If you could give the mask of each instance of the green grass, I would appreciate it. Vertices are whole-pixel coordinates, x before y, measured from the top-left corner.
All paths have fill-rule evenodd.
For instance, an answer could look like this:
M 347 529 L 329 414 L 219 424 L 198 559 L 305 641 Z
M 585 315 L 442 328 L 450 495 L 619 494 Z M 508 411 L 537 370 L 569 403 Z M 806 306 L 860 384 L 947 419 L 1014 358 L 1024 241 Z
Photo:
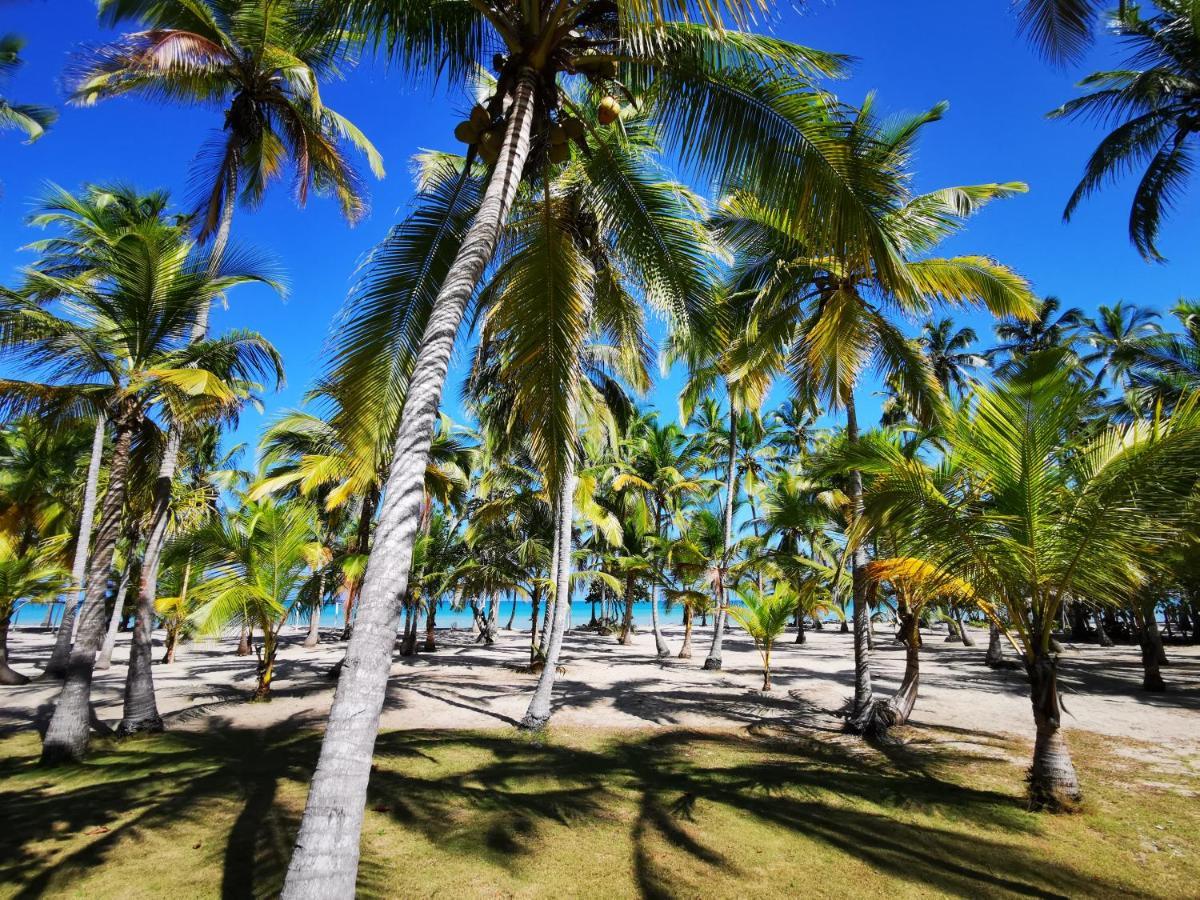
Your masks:
M 1189 896 L 1200 881 L 1197 766 L 1146 766 L 1122 755 L 1114 741 L 1077 733 L 1071 738 L 1088 796 L 1083 811 L 1071 816 L 1030 815 L 1021 803 L 1024 745 L 975 733 L 906 731 L 907 746 L 874 750 L 838 736 L 673 731 L 644 732 L 557 731 L 539 741 L 509 731 L 388 733 L 380 738 L 363 836 L 360 896 L 487 897 L 1049 896 Z M 315 735 L 283 731 L 214 730 L 97 743 L 87 764 L 51 770 L 37 766 L 37 735 L 22 732 L 0 742 L 0 895 L 105 898 L 270 897 L 279 889 L 317 747 Z

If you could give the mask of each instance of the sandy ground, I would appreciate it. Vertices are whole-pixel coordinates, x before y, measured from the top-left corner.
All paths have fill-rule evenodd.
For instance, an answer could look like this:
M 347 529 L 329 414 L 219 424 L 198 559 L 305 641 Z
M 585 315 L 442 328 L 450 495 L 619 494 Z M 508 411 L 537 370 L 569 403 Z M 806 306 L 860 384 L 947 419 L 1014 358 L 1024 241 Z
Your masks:
M 831 629 L 810 633 L 807 645 L 798 646 L 788 636 L 772 654 L 774 691 L 762 693 L 759 659 L 747 635 L 734 631 L 728 640 L 722 672 L 702 671 L 710 632 L 697 628 L 693 660 L 654 660 L 652 634 L 641 632 L 630 647 L 590 633 L 569 633 L 564 645 L 565 673 L 555 690 L 556 724 L 624 728 L 676 726 L 715 728 L 790 722 L 829 728 L 853 688 L 851 637 Z M 255 658 L 235 655 L 235 639 L 184 646 L 174 664 L 154 666 L 159 707 L 170 728 L 263 727 L 278 723 L 320 726 L 331 702 L 333 683 L 325 674 L 345 650 L 329 631 L 316 649 L 302 648 L 303 630 L 288 628 L 278 659 L 274 698 L 269 704 L 244 702 L 254 683 Z M 528 657 L 528 632 L 503 632 L 493 647 L 475 644 L 469 631 L 441 631 L 438 652 L 394 662 L 382 728 L 474 728 L 516 724 L 526 708 L 535 677 L 516 670 Z M 1141 670 L 1137 648 L 1068 645 L 1061 667 L 1066 727 L 1167 745 L 1175 752 L 1200 752 L 1200 646 L 1169 646 L 1168 693 L 1153 695 L 1140 692 Z M 1033 728 L 1025 677 L 1019 670 L 992 671 L 983 664 L 986 633 L 974 648 L 942 642 L 943 634 L 929 633 L 922 656 L 922 682 L 913 722 L 976 734 L 1010 734 L 1031 739 Z M 35 681 L 23 687 L 0 688 L 0 733 L 44 721 L 56 692 L 56 685 Z M 96 673 L 93 695 L 99 720 L 110 725 L 120 718 L 129 636 L 122 634 L 110 670 Z M 52 636 L 33 629 L 13 632 L 9 649 L 15 669 L 35 676 L 49 653 Z M 873 658 L 876 691 L 894 691 L 903 668 L 903 650 L 880 629 Z M 669 644 L 678 649 L 681 628 L 665 628 Z

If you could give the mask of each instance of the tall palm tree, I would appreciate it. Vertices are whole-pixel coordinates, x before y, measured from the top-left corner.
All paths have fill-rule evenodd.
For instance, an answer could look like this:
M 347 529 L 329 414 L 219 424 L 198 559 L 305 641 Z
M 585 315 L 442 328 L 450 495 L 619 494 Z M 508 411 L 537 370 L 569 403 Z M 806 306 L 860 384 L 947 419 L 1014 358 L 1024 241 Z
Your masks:
M 71 101 L 84 106 L 127 94 L 160 100 L 212 106 L 222 110 L 222 131 L 197 159 L 203 199 L 198 210 L 201 240 L 213 239 L 212 259 L 219 260 L 227 243 L 237 200 L 252 208 L 260 204 L 269 185 L 292 168 L 297 201 L 303 206 L 310 191 L 333 193 L 349 221 L 357 221 L 366 211 L 360 180 L 341 146 L 344 142 L 365 154 L 373 173 L 382 177 L 382 158 L 359 128 L 322 103 L 320 81 L 339 76 L 338 63 L 345 36 L 341 32 L 311 27 L 311 4 L 297 0 L 190 0 L 184 3 L 163 3 L 158 0 L 97 0 L 101 23 L 111 27 L 133 20 L 145 29 L 123 35 L 118 40 L 80 52 L 70 73 Z
M 1162 330 L 1157 323 L 1158 311 L 1118 301 L 1113 306 L 1101 305 L 1096 316 L 1084 319 L 1080 340 L 1092 349 L 1082 355 L 1081 362 L 1086 368 L 1095 369 L 1092 385 L 1094 390 L 1100 388 L 1107 377 L 1112 377 L 1116 386 L 1122 389 L 1128 388 L 1128 371 L 1145 339 L 1161 334 Z
M 1200 413 L 1193 398 L 1178 407 L 1173 416 L 1111 426 L 1081 438 L 1080 422 L 1090 407 L 1090 390 L 1072 377 L 1061 350 L 1034 355 L 993 388 L 979 390 L 973 408 L 957 411 L 944 424 L 947 458 L 932 464 L 914 455 L 875 472 L 864 522 L 888 522 L 904 555 L 930 566 L 940 580 L 958 579 L 970 588 L 979 603 L 999 607 L 1021 650 L 1029 680 L 1037 735 L 1029 778 L 1030 799 L 1036 807 L 1055 807 L 1077 803 L 1081 791 L 1060 726 L 1061 709 L 1052 634 L 1066 599 L 1102 604 L 1128 601 L 1143 590 L 1159 550 L 1172 544 L 1187 523 L 1200 470 Z
M 200 239 L 212 239 L 209 267 L 219 266 L 228 241 L 237 200 L 252 208 L 260 204 L 269 184 L 293 169 L 297 203 L 304 205 L 310 190 L 335 195 L 347 220 L 356 222 L 367 210 L 359 177 L 342 148 L 345 143 L 364 153 L 377 177 L 383 174 L 381 157 L 362 131 L 322 102 L 320 82 L 336 75 L 344 34 L 311 26 L 312 5 L 304 0 L 201 0 L 180 4 L 143 0 L 98 0 L 100 19 L 111 26 L 133 19 L 146 28 L 79 55 L 72 77 L 72 100 L 84 106 L 127 93 L 223 108 L 223 131 L 198 158 L 202 170 L 195 175 L 204 195 L 198 211 Z M 178 430 L 170 433 L 160 466 L 139 591 L 139 605 L 145 617 L 152 616 L 157 589 L 158 562 L 166 537 L 171 489 L 183 436 Z M 130 686 L 144 697 L 153 697 L 148 641 L 135 634 Z M 161 724 L 150 703 L 142 720 L 126 718 L 121 727 L 134 730 L 155 729 Z M 207 313 L 197 318 L 192 339 L 200 340 L 207 334 Z
M 969 348 L 976 342 L 977 336 L 974 330 L 968 327 L 955 329 L 952 318 L 943 318 L 937 321 L 927 321 L 922 327 L 922 332 L 918 340 L 930 363 L 934 377 L 947 395 L 963 396 L 969 392 L 972 381 L 971 370 L 987 366 L 987 360 L 981 355 L 969 352 Z
M 944 103 L 918 115 L 879 122 L 870 96 L 861 111 L 834 113 L 845 118 L 845 143 L 860 172 L 872 172 L 871 189 L 860 198 L 873 229 L 867 242 L 830 247 L 799 226 L 789 201 L 754 190 L 739 190 L 725 198 L 714 225 L 739 254 L 734 273 L 738 283 L 758 289 L 752 343 L 746 342 L 744 367 L 770 368 L 786 357 L 795 383 L 824 397 L 835 409 L 845 409 L 847 439 L 853 446 L 860 438 L 854 394 L 861 372 L 871 363 L 900 387 L 911 410 L 922 420 L 934 419 L 945 410 L 945 399 L 928 361 L 891 319 L 891 314 L 924 315 L 935 305 L 983 305 L 995 314 L 1029 318 L 1035 305 L 1027 282 L 1004 265 L 980 256 L 938 258 L 928 255 L 942 240 L 963 229 L 966 219 L 990 201 L 1025 191 L 1023 183 L 953 187 L 915 196 L 911 191 L 911 161 L 915 143 L 923 127 L 942 118 Z M 859 543 L 852 556 L 856 678 L 850 729 L 861 728 L 872 706 L 868 639 L 869 626 L 865 579 L 866 547 Z M 855 516 L 862 508 L 862 477 L 852 469 L 848 494 Z
M 14 103 L 0 96 L 0 129 L 14 129 L 24 132 L 28 144 L 42 137 L 57 118 L 57 112 L 49 107 L 31 104 Z M 25 45 L 24 39 L 16 34 L 0 34 L 0 78 L 6 78 L 12 75 L 21 65 L 20 53 Z
M 153 414 L 181 422 L 224 414 L 244 400 L 264 374 L 282 379 L 281 364 L 272 346 L 255 333 L 237 332 L 222 338 L 193 342 L 191 330 L 215 295 L 247 281 L 270 282 L 260 273 L 221 266 L 213 273 L 178 226 L 158 221 L 132 227 L 118 242 L 98 248 L 94 269 L 103 275 L 83 281 L 30 269 L 27 275 L 28 295 L 11 296 L 0 311 L 10 352 L 33 371 L 46 372 L 47 383 L 7 383 L 8 394 L 22 390 L 30 396 L 74 394 L 105 410 L 113 431 L 107 491 L 102 501 L 77 638 L 69 660 L 66 680 L 42 746 L 46 760 L 81 758 L 88 744 L 90 692 L 94 661 L 104 637 L 104 597 L 128 488 L 130 460 L 135 440 L 144 439 Z M 152 620 L 140 622 L 147 636 Z
M 1191 392 L 1200 387 L 1200 304 L 1189 301 L 1180 301 L 1171 311 L 1182 327 L 1182 333 L 1151 334 L 1136 340 L 1130 348 L 1132 360 L 1129 372 L 1130 387 L 1139 408 L 1148 409 L 1161 402 L 1169 411 Z
M 429 439 L 460 322 L 490 260 L 529 161 L 536 172 L 549 162 L 553 141 L 598 130 L 581 124 L 576 97 L 622 90 L 644 96 L 671 141 L 704 176 L 746 170 L 773 182 L 787 180 L 805 195 L 837 207 L 850 201 L 836 148 L 830 147 L 811 85 L 811 73 L 837 71 L 842 60 L 769 38 L 669 21 L 683 4 L 656 0 L 555 0 L 549 5 L 488 0 L 445 0 L 434 4 L 353 0 L 331 4 L 359 32 L 375 35 L 417 77 L 440 73 L 459 84 L 476 77 L 479 65 L 490 58 L 498 72 L 495 92 L 460 130 L 490 167 L 483 199 L 432 302 L 413 362 L 373 555 L 360 602 L 359 627 L 349 649 L 284 892 L 289 897 L 349 895 L 353 888 L 363 801 L 397 616 L 396 599 L 404 595 L 419 518 L 420 488 Z M 620 104 L 609 96 L 596 105 L 602 130 L 620 115 Z M 711 15 L 722 5 L 747 11 L 751 4 L 741 0 L 702 4 Z M 632 228 L 626 234 L 648 255 L 660 252 Z M 800 169 L 773 165 L 797 155 L 811 163 Z M 571 389 L 559 381 L 551 390 L 568 399 Z M 825 227 L 824 217 L 813 216 L 816 230 Z
M 1009 316 L 996 325 L 995 334 L 998 344 L 987 351 L 986 356 L 1001 375 L 1009 373 L 1027 356 L 1044 350 L 1061 349 L 1065 351 L 1065 359 L 1074 366 L 1079 361 L 1076 347 L 1079 331 L 1085 320 L 1083 312 L 1075 306 L 1060 312 L 1061 302 L 1057 297 L 1047 297 L 1038 302 L 1034 315 L 1026 318 Z
M 1124 69 L 1094 73 L 1080 83 L 1091 92 L 1064 104 L 1049 115 L 1090 120 L 1114 126 L 1095 150 L 1063 213 L 1068 222 L 1082 201 L 1108 183 L 1122 179 L 1132 171 L 1142 169 L 1129 216 L 1129 237 L 1140 254 L 1147 260 L 1163 261 L 1157 245 L 1161 225 L 1192 176 L 1197 139 L 1200 135 L 1200 8 L 1190 0 L 1156 0 L 1154 12 L 1145 18 L 1139 5 L 1131 4 L 1112 19 L 1112 30 L 1131 51 Z

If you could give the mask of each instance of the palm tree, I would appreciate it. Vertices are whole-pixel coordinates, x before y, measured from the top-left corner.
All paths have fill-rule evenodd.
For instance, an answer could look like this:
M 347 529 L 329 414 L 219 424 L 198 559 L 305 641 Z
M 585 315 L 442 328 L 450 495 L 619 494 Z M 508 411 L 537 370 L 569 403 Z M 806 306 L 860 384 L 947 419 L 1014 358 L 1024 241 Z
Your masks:
M 871 363 L 899 386 L 910 409 L 925 422 L 945 411 L 945 400 L 928 361 L 891 320 L 890 313 L 927 314 L 934 304 L 985 305 L 994 315 L 1031 316 L 1034 302 L 1027 282 L 1009 268 L 981 256 L 938 258 L 927 255 L 943 240 L 963 228 L 966 219 L 991 200 L 1025 191 L 1023 183 L 989 184 L 950 188 L 914 196 L 910 190 L 912 152 L 921 129 L 944 114 L 944 103 L 922 114 L 882 123 L 875 116 L 871 97 L 853 117 L 845 113 L 845 143 L 860 172 L 872 172 L 875 180 L 859 211 L 873 225 L 868 241 L 829 247 L 798 224 L 790 203 L 755 190 L 739 189 L 724 199 L 715 226 L 737 252 L 736 282 L 758 292 L 753 344 L 746 342 L 742 366 L 770 370 L 787 354 L 794 381 L 846 412 L 846 438 L 852 446 L 860 440 L 854 394 L 862 370 Z M 872 705 L 869 660 L 869 626 L 865 579 L 866 547 L 860 544 L 852 555 L 856 674 L 854 706 L 847 727 L 860 729 Z M 862 505 L 862 474 L 852 469 L 848 494 L 855 517 Z
M 28 144 L 39 139 L 57 118 L 57 112 L 50 108 L 38 105 L 14 103 L 0 96 L 0 128 L 24 131 Z M 24 38 L 14 34 L 0 35 L 0 78 L 8 78 L 21 66 L 20 52 L 25 44 Z
M 69 660 L 66 679 L 42 747 L 46 760 L 80 759 L 88 743 L 90 690 L 94 661 L 104 637 L 104 597 L 129 483 L 129 468 L 134 442 L 154 426 L 149 416 L 156 411 L 171 423 L 223 415 L 249 395 L 256 379 L 266 374 L 282 379 L 281 363 L 270 344 L 254 333 L 239 332 L 217 339 L 191 342 L 191 330 L 215 295 L 247 281 L 270 281 L 261 274 L 221 267 L 214 274 L 177 226 L 159 221 L 131 227 L 117 243 L 96 248 L 95 277 L 84 281 L 33 270 L 27 272 L 27 295 L 9 296 L 0 311 L 9 352 L 33 371 L 46 372 L 48 383 L 7 382 L 6 393 L 37 397 L 71 395 L 105 410 L 114 431 L 107 490 L 102 501 L 77 638 Z M 141 621 L 147 644 L 152 620 Z
M 1200 304 L 1182 300 L 1171 311 L 1183 328 L 1183 333 L 1150 334 L 1135 341 L 1129 349 L 1132 357 L 1128 377 L 1133 398 L 1139 408 L 1148 409 L 1160 402 L 1168 410 L 1173 408 L 1185 397 L 1200 386 Z
M 1085 320 L 1082 310 L 1073 306 L 1059 314 L 1061 302 L 1057 297 L 1046 297 L 1038 303 L 1034 316 L 1029 318 L 1007 317 L 994 327 L 998 344 L 988 350 L 985 356 L 995 366 L 998 374 L 1006 375 L 1016 368 L 1025 357 L 1044 350 L 1061 349 L 1066 353 L 1065 358 L 1073 365 L 1077 363 L 1078 357 L 1075 347 L 1079 338 L 1078 333 Z
M 1063 603 L 1069 599 L 1104 605 L 1129 599 L 1142 590 L 1159 548 L 1170 546 L 1184 525 L 1199 474 L 1200 417 L 1194 400 L 1180 405 L 1173 416 L 1108 427 L 1079 439 L 1081 419 L 1089 409 L 1090 390 L 1072 378 L 1061 351 L 1034 355 L 995 387 L 978 391 L 973 409 L 956 412 L 944 424 L 949 457 L 935 466 L 915 456 L 875 473 L 864 521 L 888 523 L 905 556 L 920 560 L 942 579 L 960 579 L 975 596 L 1004 611 L 1003 618 L 1019 643 L 1029 678 L 1037 736 L 1029 779 L 1030 801 L 1039 808 L 1077 803 L 1081 791 L 1060 726 L 1057 662 L 1051 639 Z
M 1097 366 L 1092 383 L 1093 390 L 1101 388 L 1106 377 L 1111 376 L 1118 388 L 1127 389 L 1129 385 L 1128 371 L 1144 341 L 1163 332 L 1157 321 L 1159 315 L 1157 311 L 1118 301 L 1114 306 L 1101 305 L 1095 318 L 1088 317 L 1082 321 L 1084 328 L 1078 339 L 1093 349 L 1081 357 L 1082 366 L 1090 369 Z
M 659 425 L 654 416 L 644 416 L 639 418 L 626 442 L 627 454 L 618 465 L 618 473 L 613 479 L 613 490 L 620 492 L 636 492 L 638 502 L 646 512 L 644 519 L 652 528 L 651 534 L 657 538 L 668 538 L 668 529 L 679 513 L 683 502 L 690 496 L 705 491 L 705 484 L 695 471 L 696 461 L 692 443 L 682 429 L 676 424 Z M 657 655 L 661 658 L 671 654 L 660 629 L 658 617 L 659 583 L 652 578 L 649 586 L 653 630 Z
M 260 204 L 268 186 L 292 167 L 297 201 L 303 206 L 310 191 L 334 193 L 347 220 L 356 221 L 366 212 L 360 181 L 341 146 L 344 141 L 364 154 L 377 178 L 383 175 L 381 156 L 356 126 L 322 103 L 319 82 L 338 75 L 337 65 L 344 38 L 342 32 L 311 27 L 311 5 L 299 0 L 191 0 L 185 3 L 163 3 L 151 0 L 98 0 L 100 23 L 111 27 L 133 19 L 146 29 L 79 53 L 70 76 L 71 102 L 85 106 L 125 94 L 222 108 L 222 133 L 197 159 L 208 171 L 196 175 L 203 188 L 199 223 L 201 240 L 213 239 L 211 259 L 219 261 L 227 245 L 236 201 L 252 208 Z
M 1053 62 L 1063 64 L 1081 59 L 1091 45 L 1095 28 L 1107 4 L 1102 0 L 1017 0 L 1012 4 L 1017 12 L 1019 31 Z M 1128 0 L 1118 0 L 1119 14 L 1124 15 L 1129 6 Z
M 1200 10 L 1191 0 L 1156 0 L 1154 13 L 1145 19 L 1139 6 L 1132 3 L 1112 19 L 1112 31 L 1131 49 L 1124 69 L 1094 73 L 1079 84 L 1091 92 L 1064 104 L 1049 115 L 1091 120 L 1115 126 L 1095 150 L 1063 213 L 1068 222 L 1082 201 L 1108 183 L 1124 178 L 1130 171 L 1144 167 L 1135 191 L 1129 218 L 1129 239 L 1146 260 L 1164 261 L 1156 246 L 1162 221 L 1171 210 L 1192 174 L 1194 148 L 1200 129 Z
M 9 664 L 7 646 L 10 623 L 18 602 L 33 603 L 51 602 L 68 584 L 69 574 L 62 564 L 64 541 L 52 539 L 19 552 L 18 544 L 6 535 L 0 535 L 0 686 L 20 685 L 29 682 L 28 677 L 12 669 Z
M 252 698 L 259 701 L 270 697 L 280 630 L 298 607 L 319 605 L 321 598 L 314 595 L 323 581 L 319 574 L 330 561 L 328 549 L 319 541 L 319 524 L 316 507 L 303 499 L 242 504 L 240 509 L 205 526 L 195 535 L 198 569 L 204 573 L 194 589 L 200 604 L 190 616 L 201 633 L 214 633 L 232 625 L 246 624 L 255 627 L 261 636 L 257 672 L 257 683 Z
M 483 198 L 430 305 L 413 361 L 375 546 L 360 602 L 359 623 L 338 689 L 284 893 L 287 897 L 348 895 L 353 889 L 362 807 L 396 619 L 396 600 L 404 596 L 419 519 L 420 487 L 429 440 L 459 326 L 496 247 L 528 162 L 534 172 L 564 153 L 554 141 L 604 130 L 620 114 L 620 103 L 608 96 L 596 106 L 601 129 L 580 124 L 580 102 L 588 83 L 600 94 L 622 89 L 644 97 L 673 145 L 705 176 L 750 170 L 765 182 L 787 181 L 819 207 L 844 205 L 849 194 L 812 90 L 810 74 L 839 70 L 842 60 L 769 38 L 668 21 L 681 5 L 653 0 L 556 0 L 550 5 L 473 0 L 445 0 L 436 4 L 354 0 L 333 5 L 357 32 L 376 35 L 416 77 L 439 72 L 458 83 L 475 78 L 482 62 L 491 58 L 498 72 L 495 92 L 460 130 L 490 167 Z M 663 252 L 635 227 L 622 229 L 648 263 Z M 560 410 L 569 409 L 573 388 L 561 381 L 550 382 Z M 791 169 L 776 164 L 799 155 L 810 164 Z M 559 509 L 567 509 L 571 493 L 566 475 Z M 749 2 L 728 0 L 724 5 L 747 11 Z M 702 8 L 712 16 L 721 4 L 708 2 Z M 824 216 L 812 216 L 815 230 L 824 228 Z
M 969 352 L 969 348 L 976 342 L 977 336 L 974 330 L 968 327 L 956 329 L 951 318 L 943 318 L 938 321 L 927 321 L 922 327 L 922 333 L 918 340 L 929 360 L 934 377 L 947 395 L 965 396 L 969 392 L 972 382 L 971 370 L 987 366 L 986 357 Z
M 770 672 L 771 652 L 775 642 L 785 630 L 797 607 L 797 596 L 787 584 L 777 584 L 772 593 L 765 593 L 752 586 L 744 586 L 739 593 L 743 605 L 730 605 L 729 613 L 751 636 L 762 659 L 763 671 L 763 691 L 771 691 Z
M 304 205 L 310 190 L 335 195 L 347 220 L 358 221 L 366 209 L 359 177 L 341 147 L 346 143 L 365 154 L 375 175 L 382 177 L 382 159 L 362 131 L 321 101 L 320 80 L 336 75 L 343 33 L 311 27 L 312 6 L 304 0 L 198 0 L 184 4 L 165 4 L 148 0 L 99 0 L 100 18 L 111 26 L 133 18 L 146 28 L 79 55 L 72 78 L 72 101 L 84 105 L 126 94 L 223 107 L 223 133 L 197 159 L 209 168 L 195 176 L 204 189 L 198 213 L 200 239 L 213 239 L 208 262 L 214 273 L 224 255 L 239 194 L 244 206 L 259 206 L 269 184 L 293 169 L 297 203 Z M 183 436 L 178 430 L 170 432 L 160 467 L 139 592 L 143 620 L 152 617 L 157 590 L 158 563 L 166 537 L 171 489 Z M 135 635 L 131 676 L 137 676 L 141 696 L 153 697 L 148 642 Z M 160 723 L 151 702 L 140 720 L 124 719 L 125 729 L 155 729 Z M 196 320 L 192 338 L 198 342 L 207 334 L 208 310 Z

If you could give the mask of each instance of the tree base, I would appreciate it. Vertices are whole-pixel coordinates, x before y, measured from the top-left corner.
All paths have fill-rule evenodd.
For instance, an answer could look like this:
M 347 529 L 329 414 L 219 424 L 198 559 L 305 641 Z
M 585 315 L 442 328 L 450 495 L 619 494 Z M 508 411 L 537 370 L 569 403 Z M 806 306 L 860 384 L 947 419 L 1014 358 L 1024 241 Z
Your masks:
M 703 666 L 703 669 L 709 671 L 719 671 L 722 667 L 722 660 L 717 657 L 710 656 L 705 659 Z
M 5 686 L 19 686 L 27 684 L 32 680 L 29 678 L 5 665 L 0 668 L 0 685 Z
M 126 737 L 136 734 L 161 733 L 165 731 L 165 724 L 160 716 L 156 715 L 145 719 L 135 720 L 123 719 L 117 727 L 116 732 L 119 737 Z
M 845 733 L 856 735 L 875 742 L 888 740 L 889 731 L 900 723 L 897 710 L 887 700 L 874 700 L 867 704 L 856 714 L 848 715 L 843 729 Z
M 542 732 L 548 727 L 550 719 L 550 715 L 542 716 L 536 716 L 531 713 L 527 713 L 520 721 L 517 726 L 521 731 Z

